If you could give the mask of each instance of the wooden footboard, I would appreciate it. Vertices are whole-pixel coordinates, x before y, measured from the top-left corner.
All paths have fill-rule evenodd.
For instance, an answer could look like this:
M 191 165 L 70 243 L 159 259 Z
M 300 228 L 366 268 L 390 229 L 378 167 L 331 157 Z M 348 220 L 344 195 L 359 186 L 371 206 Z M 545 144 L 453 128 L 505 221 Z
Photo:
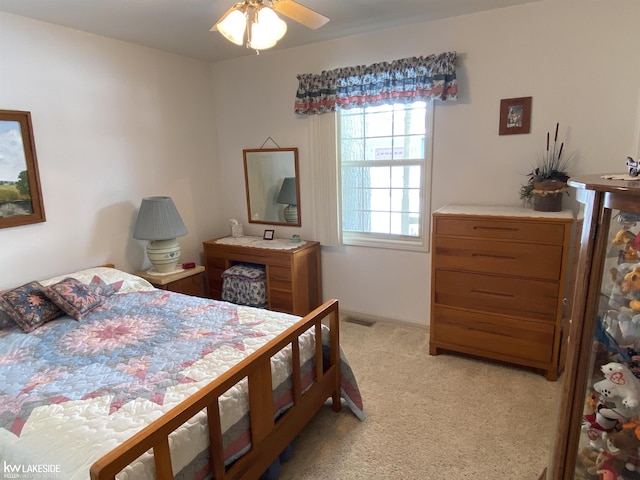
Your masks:
M 157 479 L 166 480 L 174 478 L 169 449 L 169 435 L 203 409 L 207 412 L 212 470 L 216 480 L 231 479 L 257 479 L 279 455 L 315 414 L 328 398 L 332 398 L 334 411 L 340 411 L 340 361 L 338 301 L 329 300 L 288 329 L 202 389 L 178 405 L 97 461 L 91 466 L 91 479 L 96 480 L 114 479 L 119 472 L 145 452 L 153 450 Z M 244 378 L 248 379 L 251 449 L 229 467 L 225 469 L 221 425 L 218 402 L 222 395 Z M 271 358 L 288 345 L 292 345 L 293 387 L 293 406 L 275 421 L 272 390 Z M 316 382 L 303 395 L 301 385 L 301 370 L 298 338 L 310 328 L 315 328 L 315 356 Z M 325 359 L 323 367 L 321 326 L 324 319 L 330 328 L 330 359 Z

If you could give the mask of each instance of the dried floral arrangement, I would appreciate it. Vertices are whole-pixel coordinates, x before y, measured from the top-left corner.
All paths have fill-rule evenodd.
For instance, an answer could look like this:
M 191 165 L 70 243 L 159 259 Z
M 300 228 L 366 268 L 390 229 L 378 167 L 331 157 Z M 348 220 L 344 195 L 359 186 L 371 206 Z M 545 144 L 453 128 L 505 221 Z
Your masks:
M 570 155 L 563 158 L 564 142 L 560 142 L 558 147 L 558 140 L 559 122 L 556 126 L 553 144 L 550 144 L 550 133 L 547 131 L 546 145 L 546 149 L 538 159 L 538 163 L 528 175 L 529 179 L 527 183 L 523 184 L 520 189 L 520 198 L 524 204 L 530 203 L 534 193 L 544 194 L 554 194 L 566 190 L 566 183 L 569 177 L 567 169 L 572 156 Z

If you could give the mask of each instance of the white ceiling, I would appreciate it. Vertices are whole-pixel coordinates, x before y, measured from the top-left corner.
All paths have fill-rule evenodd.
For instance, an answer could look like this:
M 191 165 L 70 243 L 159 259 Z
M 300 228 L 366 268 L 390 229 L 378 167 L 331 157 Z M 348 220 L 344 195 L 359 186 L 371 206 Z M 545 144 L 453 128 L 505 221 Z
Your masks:
M 0 11 L 11 13 L 166 51 L 210 61 L 255 54 L 252 50 L 232 44 L 218 33 L 208 31 L 218 19 L 236 0 L 0 0 Z M 330 18 L 330 22 L 317 30 L 310 30 L 283 16 L 288 25 L 288 32 L 275 48 L 286 48 L 402 25 L 439 19 L 522 4 L 542 0 L 298 0 L 304 5 Z

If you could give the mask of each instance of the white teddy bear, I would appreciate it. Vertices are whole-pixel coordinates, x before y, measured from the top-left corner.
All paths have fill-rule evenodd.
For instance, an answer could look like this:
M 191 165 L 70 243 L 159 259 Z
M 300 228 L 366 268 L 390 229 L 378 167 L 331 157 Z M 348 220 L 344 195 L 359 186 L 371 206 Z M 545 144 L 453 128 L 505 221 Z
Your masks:
M 640 382 L 626 366 L 617 362 L 612 362 L 600 367 L 605 377 L 605 379 L 594 384 L 594 389 L 603 396 L 609 398 L 619 397 L 622 401 L 622 405 L 628 408 L 634 408 L 640 405 Z

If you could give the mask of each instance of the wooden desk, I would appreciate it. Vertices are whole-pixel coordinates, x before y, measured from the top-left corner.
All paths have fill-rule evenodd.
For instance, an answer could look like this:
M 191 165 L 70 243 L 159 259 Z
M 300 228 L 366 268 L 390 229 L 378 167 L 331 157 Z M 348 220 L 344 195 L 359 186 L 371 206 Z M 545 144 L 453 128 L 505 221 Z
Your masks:
M 322 303 L 320 251 L 319 242 L 307 241 L 301 245 L 286 249 L 268 248 L 268 243 L 256 240 L 254 244 L 249 243 L 221 243 L 231 241 L 226 239 L 209 240 L 203 243 L 209 298 L 222 299 L 222 273 L 236 263 L 251 263 L 264 265 L 266 270 L 267 292 L 267 308 L 297 315 L 305 315 Z M 258 237 L 242 237 L 247 242 Z M 288 241 L 280 239 L 274 245 Z

